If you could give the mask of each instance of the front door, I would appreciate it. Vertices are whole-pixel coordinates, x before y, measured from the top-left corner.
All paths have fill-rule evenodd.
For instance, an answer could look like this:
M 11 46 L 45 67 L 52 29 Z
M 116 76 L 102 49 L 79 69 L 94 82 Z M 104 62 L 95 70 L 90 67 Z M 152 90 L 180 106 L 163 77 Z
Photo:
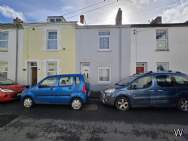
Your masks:
M 143 62 L 137 62 L 136 65 L 136 73 L 138 74 L 143 73 L 147 71 L 147 63 L 143 63 L 145 62 L 141 63 Z
M 89 78 L 90 68 L 90 64 L 87 62 L 83 62 L 85 63 L 81 63 L 81 74 L 84 74 L 87 79 Z
M 37 67 L 32 67 L 31 70 L 32 75 L 31 73 L 32 76 L 31 81 L 32 85 L 38 84 L 37 83 Z
M 33 85 L 37 84 L 37 76 L 38 78 L 37 73 L 38 67 L 37 66 L 37 62 L 28 62 L 28 70 L 27 74 L 28 82 L 29 85 Z
M 47 77 L 47 78 L 43 80 L 37 85 L 35 89 L 33 89 L 33 93 L 37 94 L 36 95 L 36 102 L 38 103 L 42 103 L 51 104 L 56 103 L 56 94 L 55 96 L 58 86 L 58 77 Z
M 130 92 L 132 96 L 132 99 L 133 105 L 138 106 L 150 106 L 150 97 L 153 91 L 153 83 L 152 76 L 146 76 L 142 77 L 137 79 L 138 80 L 133 81 L 131 85 L 130 86 Z

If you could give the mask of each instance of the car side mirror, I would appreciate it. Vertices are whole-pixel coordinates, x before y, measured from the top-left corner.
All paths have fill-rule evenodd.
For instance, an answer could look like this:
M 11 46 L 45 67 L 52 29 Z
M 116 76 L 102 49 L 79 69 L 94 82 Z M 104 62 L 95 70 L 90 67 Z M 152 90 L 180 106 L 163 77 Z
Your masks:
M 25 88 L 30 88 L 30 85 L 26 85 Z

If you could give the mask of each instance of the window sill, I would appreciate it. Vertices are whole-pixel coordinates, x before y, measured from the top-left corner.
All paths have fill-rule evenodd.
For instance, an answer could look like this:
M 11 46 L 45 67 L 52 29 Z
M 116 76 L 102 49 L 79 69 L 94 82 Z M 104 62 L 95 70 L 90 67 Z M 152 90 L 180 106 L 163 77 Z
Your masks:
M 168 49 L 156 49 L 156 51 L 171 51 Z
M 113 50 L 109 49 L 98 49 L 98 52 L 111 52 Z
M 43 51 L 52 52 L 56 52 L 61 50 L 63 49 L 46 49 Z
M 110 84 L 112 82 L 110 81 L 98 81 L 98 83 L 102 85 L 103 84 Z

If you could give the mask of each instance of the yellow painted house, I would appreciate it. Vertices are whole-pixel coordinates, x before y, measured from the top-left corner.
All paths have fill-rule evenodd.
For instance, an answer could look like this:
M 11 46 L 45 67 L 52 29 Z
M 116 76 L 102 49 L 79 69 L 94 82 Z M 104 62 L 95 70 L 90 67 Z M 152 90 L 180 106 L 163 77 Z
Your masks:
M 57 74 L 76 73 L 75 46 L 75 30 L 76 22 L 57 22 L 59 23 L 51 22 L 47 22 L 45 23 L 37 23 L 25 24 L 22 35 L 23 39 L 23 44 L 21 45 L 19 57 L 20 61 L 19 68 L 19 81 L 25 84 L 34 84 L 38 82 L 45 77 L 49 75 Z

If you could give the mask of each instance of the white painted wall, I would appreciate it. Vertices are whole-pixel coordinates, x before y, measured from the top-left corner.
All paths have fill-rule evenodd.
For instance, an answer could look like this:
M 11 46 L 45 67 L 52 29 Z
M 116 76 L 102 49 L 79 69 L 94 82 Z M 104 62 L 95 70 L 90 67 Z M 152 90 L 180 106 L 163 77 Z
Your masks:
M 3 61 L 8 62 L 8 79 L 14 80 L 15 82 L 15 78 L 16 62 L 16 29 L 0 29 L 0 33 L 2 31 L 8 31 L 8 52 L 0 52 L 0 61 Z
M 146 27 L 148 28 L 132 28 L 131 31 L 131 73 L 135 73 L 136 69 L 136 62 L 147 62 L 147 70 L 150 71 L 156 71 L 157 64 L 155 63 L 160 62 L 169 62 L 169 69 L 175 71 L 179 71 L 184 72 L 188 74 L 188 62 L 185 60 L 188 59 L 188 53 L 187 55 L 188 49 L 188 37 L 187 39 L 188 33 L 188 27 L 160 27 L 150 28 Z M 169 51 L 156 51 L 156 44 L 157 46 L 156 37 L 156 30 L 158 29 L 167 29 L 168 31 L 168 45 Z M 136 30 L 136 34 L 134 36 L 134 30 Z
M 90 75 L 89 80 L 91 84 L 92 89 L 96 90 L 101 89 L 114 83 L 125 77 L 129 74 L 129 65 L 130 59 L 129 55 L 130 50 L 129 46 L 130 42 L 129 29 L 127 28 L 119 28 L 115 26 L 111 27 L 112 26 L 105 26 L 107 27 L 100 25 L 102 26 L 91 26 L 77 27 L 76 34 L 76 65 L 77 72 L 81 73 L 80 72 L 80 63 L 83 62 L 89 62 L 90 64 Z M 110 51 L 99 51 L 99 37 L 98 33 L 100 32 L 110 32 Z M 110 83 L 102 83 L 98 82 L 98 67 L 102 67 L 101 66 L 111 67 L 111 79 Z M 125 58 L 123 59 L 119 58 L 121 57 Z

